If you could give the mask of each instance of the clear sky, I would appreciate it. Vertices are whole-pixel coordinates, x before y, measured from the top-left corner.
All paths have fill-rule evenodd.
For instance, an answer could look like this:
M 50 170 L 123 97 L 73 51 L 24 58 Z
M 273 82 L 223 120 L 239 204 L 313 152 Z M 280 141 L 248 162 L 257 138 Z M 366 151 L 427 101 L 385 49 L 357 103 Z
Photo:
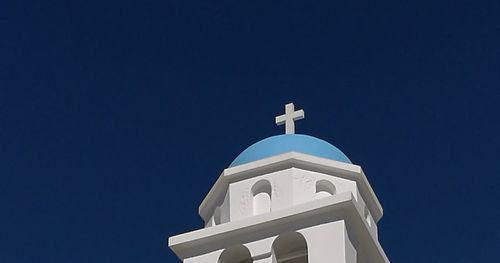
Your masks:
M 297 132 L 312 135 L 330 142 L 345 152 L 354 163 L 361 165 L 384 207 L 385 215 L 379 223 L 380 240 L 392 262 L 497 262 L 500 257 L 500 161 L 500 4 L 499 0 L 471 1 L 456 0 L 408 1 L 110 1 L 6 1 L 0 2 L 0 262 L 10 263 L 33 262 L 67 263 L 102 262 L 180 262 L 165 245 L 168 236 L 200 228 L 203 222 L 197 215 L 198 205 L 220 173 L 244 149 L 257 140 L 284 132 L 282 127 L 275 126 L 273 117 L 284 112 L 284 104 L 291 101 L 306 111 L 306 119 L 297 123 Z

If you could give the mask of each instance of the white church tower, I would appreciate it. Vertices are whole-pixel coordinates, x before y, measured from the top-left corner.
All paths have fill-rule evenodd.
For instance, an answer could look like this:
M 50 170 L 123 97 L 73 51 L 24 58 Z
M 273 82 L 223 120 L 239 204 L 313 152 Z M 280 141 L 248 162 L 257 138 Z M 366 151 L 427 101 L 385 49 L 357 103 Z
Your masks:
M 294 111 L 294 104 L 286 104 L 284 115 L 276 117 L 276 124 L 285 124 L 286 134 L 270 137 L 253 144 L 245 150 L 224 170 L 199 207 L 199 213 L 205 222 L 205 228 L 168 238 L 168 245 L 184 263 L 377 263 L 389 263 L 388 259 L 378 240 L 377 225 L 383 214 L 382 208 L 361 167 L 352 163 L 339 149 L 325 141 L 307 135 L 295 134 L 294 121 L 304 118 L 304 110 Z

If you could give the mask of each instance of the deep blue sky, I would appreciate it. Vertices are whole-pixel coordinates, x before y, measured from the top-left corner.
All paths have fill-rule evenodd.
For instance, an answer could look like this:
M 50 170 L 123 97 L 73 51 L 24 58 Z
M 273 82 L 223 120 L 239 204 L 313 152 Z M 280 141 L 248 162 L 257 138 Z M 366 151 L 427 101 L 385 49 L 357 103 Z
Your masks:
M 499 165 L 500 139 L 500 4 L 499 0 L 396 1 L 123 1 L 1 1 L 0 11 L 0 262 L 180 262 L 166 246 L 167 236 L 200 228 L 203 224 L 197 213 L 197 207 L 222 170 L 245 148 L 259 139 L 282 133 L 283 128 L 274 126 L 274 116 L 283 112 L 285 103 L 291 101 L 306 111 L 306 119 L 297 124 L 297 131 L 324 139 L 343 150 L 354 163 L 362 165 L 386 212 L 379 225 L 381 242 L 392 262 L 497 262 L 500 257 L 500 169 Z

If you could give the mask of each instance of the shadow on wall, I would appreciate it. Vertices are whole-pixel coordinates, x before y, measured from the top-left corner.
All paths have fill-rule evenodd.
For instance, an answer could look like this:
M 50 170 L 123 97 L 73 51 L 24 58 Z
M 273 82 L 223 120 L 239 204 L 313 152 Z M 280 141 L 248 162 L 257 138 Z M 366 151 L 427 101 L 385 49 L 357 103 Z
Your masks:
M 272 248 L 272 263 L 308 263 L 308 252 L 307 243 L 304 237 L 300 233 L 294 232 L 289 232 L 279 236 L 273 243 Z
M 327 180 L 318 180 L 316 183 L 316 193 L 315 198 L 317 199 L 334 195 L 336 193 L 336 189 L 333 183 Z
M 218 263 L 251 263 L 254 261 L 253 260 L 249 251 L 248 248 L 242 245 L 235 245 L 224 250 L 221 254 L 219 258 Z

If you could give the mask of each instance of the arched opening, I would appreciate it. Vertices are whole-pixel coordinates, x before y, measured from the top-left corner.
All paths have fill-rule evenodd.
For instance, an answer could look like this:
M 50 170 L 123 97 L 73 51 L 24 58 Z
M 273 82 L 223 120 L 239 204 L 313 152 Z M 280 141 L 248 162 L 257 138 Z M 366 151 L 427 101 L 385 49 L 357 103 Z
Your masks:
M 307 243 L 304 237 L 300 233 L 294 232 L 291 232 L 281 235 L 273 242 L 272 249 L 272 263 L 308 263 L 308 252 Z
M 242 245 L 235 245 L 224 250 L 221 254 L 219 258 L 218 263 L 252 263 L 253 261 L 250 253 L 247 247 L 246 247 Z
M 316 183 L 316 194 L 315 196 L 317 199 L 325 197 L 334 195 L 336 193 L 336 189 L 333 183 L 327 180 L 318 180 Z
M 251 190 L 252 191 L 253 199 L 253 215 L 258 215 L 268 213 L 271 211 L 271 185 L 269 181 L 265 180 L 261 180 L 254 184 L 254 185 Z

